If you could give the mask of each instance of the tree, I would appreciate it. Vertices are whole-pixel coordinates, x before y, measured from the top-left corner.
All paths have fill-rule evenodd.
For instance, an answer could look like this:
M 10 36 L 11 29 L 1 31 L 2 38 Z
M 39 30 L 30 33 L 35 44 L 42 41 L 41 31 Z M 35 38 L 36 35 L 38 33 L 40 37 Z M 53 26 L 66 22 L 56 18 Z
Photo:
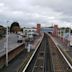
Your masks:
M 23 32 L 23 28 L 21 28 L 21 32 Z
M 71 30 L 68 26 L 66 29 L 66 33 L 70 32 L 68 31 Z
M 16 32 L 20 31 L 20 26 L 18 22 L 14 22 L 11 24 L 10 31 L 11 32 Z
M 4 28 L 1 24 L 0 27 L 0 36 L 3 36 L 5 33 L 5 26 Z

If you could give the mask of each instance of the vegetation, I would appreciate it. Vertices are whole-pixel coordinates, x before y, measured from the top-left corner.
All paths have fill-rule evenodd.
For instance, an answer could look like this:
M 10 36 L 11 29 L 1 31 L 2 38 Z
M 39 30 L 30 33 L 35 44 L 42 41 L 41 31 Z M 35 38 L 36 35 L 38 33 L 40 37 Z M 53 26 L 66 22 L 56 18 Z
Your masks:
M 10 31 L 11 32 L 16 32 L 20 30 L 20 26 L 18 22 L 14 22 L 11 24 Z
M 4 28 L 1 24 L 0 26 L 0 40 L 3 36 L 4 38 L 4 36 L 6 32 L 5 26 Z
M 65 28 L 65 32 L 68 33 L 70 29 L 71 30 L 72 29 L 68 27 L 64 28 L 66 27 L 63 27 L 59 29 L 64 30 Z

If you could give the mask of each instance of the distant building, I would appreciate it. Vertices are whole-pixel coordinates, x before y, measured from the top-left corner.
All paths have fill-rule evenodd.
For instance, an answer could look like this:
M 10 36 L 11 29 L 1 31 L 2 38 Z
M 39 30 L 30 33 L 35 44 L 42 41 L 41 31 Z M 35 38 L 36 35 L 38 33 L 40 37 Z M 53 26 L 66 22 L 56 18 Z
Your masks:
M 63 37 L 64 37 L 65 32 L 63 32 L 67 29 L 63 28 L 59 28 L 58 35 L 58 36 Z
M 36 30 L 39 35 L 41 34 L 41 24 L 37 24 Z
M 41 30 L 43 32 L 52 33 L 53 32 L 53 28 L 46 27 L 42 27 Z
M 28 28 L 24 27 L 23 30 L 23 34 L 27 36 L 29 38 L 33 38 L 33 35 L 38 33 L 36 33 L 36 28 Z

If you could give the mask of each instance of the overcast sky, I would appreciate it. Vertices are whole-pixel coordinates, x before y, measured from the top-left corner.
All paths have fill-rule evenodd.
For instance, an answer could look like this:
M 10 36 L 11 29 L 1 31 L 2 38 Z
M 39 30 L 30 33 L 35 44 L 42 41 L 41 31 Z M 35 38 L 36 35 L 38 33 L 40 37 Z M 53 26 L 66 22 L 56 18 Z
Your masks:
M 38 23 L 39 23 L 43 26 L 51 26 L 53 24 L 58 24 L 59 26 L 63 26 L 67 27 L 66 26 L 70 27 L 70 24 L 72 24 L 72 0 L 0 0 L 0 25 L 9 26 L 10 26 L 13 21 L 15 21 L 19 22 L 22 27 L 27 26 L 34 26 Z

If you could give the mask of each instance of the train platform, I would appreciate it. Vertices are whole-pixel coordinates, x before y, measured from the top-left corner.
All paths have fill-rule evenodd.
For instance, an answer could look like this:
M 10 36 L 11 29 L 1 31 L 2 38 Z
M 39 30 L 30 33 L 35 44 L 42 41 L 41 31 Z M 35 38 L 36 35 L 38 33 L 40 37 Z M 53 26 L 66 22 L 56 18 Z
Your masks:
M 41 36 L 36 39 L 35 40 L 32 44 L 32 49 L 36 49 L 37 46 L 41 40 L 43 36 L 43 33 Z
M 55 42 L 65 51 L 69 51 L 70 49 L 70 47 L 64 44 L 64 43 L 61 39 L 57 37 L 53 37 Z
M 49 35 L 49 44 L 50 44 L 50 49 L 51 49 L 52 63 L 53 63 L 53 68 L 55 72 L 72 72 L 72 58 L 69 53 L 67 52 L 70 51 L 69 48 L 67 47 L 67 45 L 65 46 L 65 44 L 63 44 L 63 42 L 61 41 L 59 37 L 56 37 L 49 34 L 48 34 Z M 55 58 L 55 57 L 57 57 Z M 56 49 L 56 50 L 55 49 Z M 55 52 L 56 51 L 56 52 Z
M 52 38 L 53 38 L 55 43 L 61 50 L 65 56 L 68 61 L 70 62 L 72 68 L 72 47 L 70 47 L 64 44 L 65 43 L 61 40 L 59 39 L 61 38 L 55 37 L 52 36 Z
M 60 47 L 63 51 L 70 52 L 71 54 L 72 50 L 72 47 L 66 46 L 68 45 L 64 45 L 64 42 L 61 40 L 59 40 L 61 39 L 57 37 L 53 37 L 55 41 Z M 72 55 L 71 56 L 72 58 Z
M 9 52 L 15 49 L 21 45 L 25 43 L 24 42 L 20 43 L 17 43 L 17 35 L 12 33 L 13 34 L 9 34 L 8 41 L 8 52 Z M 6 40 L 6 38 L 4 38 L 0 40 L 0 56 L 1 58 L 4 54 L 5 56 L 6 50 L 5 46 Z M 35 49 L 37 45 L 41 39 L 43 34 L 40 35 L 42 36 L 37 37 L 32 44 L 32 49 Z
M 33 41 L 33 42 L 26 44 L 25 48 L 27 49 L 28 48 L 28 44 L 31 44 L 31 48 L 29 49 L 36 49 L 36 48 L 40 42 L 43 37 L 44 33 L 41 33 L 41 35 L 36 37 Z
M 11 61 L 9 62 L 8 67 L 5 66 L 2 70 L 1 68 L 1 72 L 17 72 L 21 70 L 23 68 L 24 68 L 27 63 L 34 52 L 35 50 L 34 49 L 37 48 L 41 41 L 43 37 L 43 33 L 41 36 L 36 39 L 35 40 L 32 45 L 33 49 L 31 49 L 30 53 L 29 51 L 28 53 L 26 48 L 24 48 L 24 50 L 22 52 Z

